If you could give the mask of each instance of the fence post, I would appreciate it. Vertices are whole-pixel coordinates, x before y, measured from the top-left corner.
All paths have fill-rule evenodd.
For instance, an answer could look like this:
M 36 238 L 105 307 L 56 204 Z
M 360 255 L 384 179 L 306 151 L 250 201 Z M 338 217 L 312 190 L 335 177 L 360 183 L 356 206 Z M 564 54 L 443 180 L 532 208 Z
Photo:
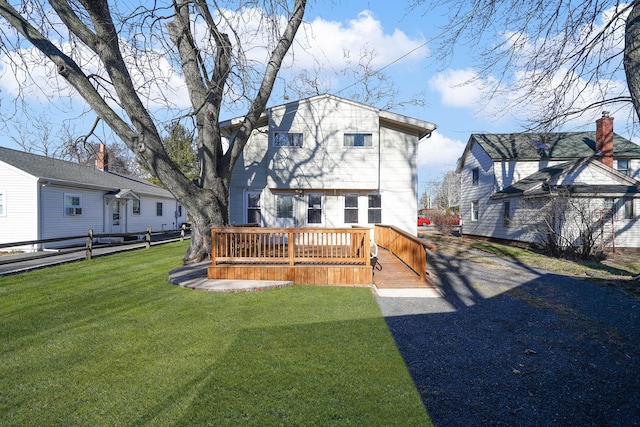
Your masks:
M 89 228 L 86 243 L 86 251 L 85 258 L 86 260 L 90 260 L 92 259 L 92 255 L 93 235 L 93 230 Z
M 186 227 L 184 223 L 181 226 L 180 242 L 184 240 L 185 232 Z
M 151 227 L 147 227 L 146 235 L 145 236 L 146 246 L 144 247 L 149 248 L 150 248 L 151 244 Z

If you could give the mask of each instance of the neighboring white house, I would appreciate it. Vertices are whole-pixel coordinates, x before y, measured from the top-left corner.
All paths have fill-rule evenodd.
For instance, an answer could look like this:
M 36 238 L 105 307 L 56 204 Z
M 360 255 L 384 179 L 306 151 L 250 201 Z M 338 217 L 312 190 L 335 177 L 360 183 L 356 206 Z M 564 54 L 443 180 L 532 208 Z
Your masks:
M 74 163 L 0 147 L 0 243 L 6 243 L 84 235 L 91 229 L 96 233 L 144 232 L 150 226 L 152 230 L 177 229 L 186 219 L 186 212 L 169 192 L 144 180 L 108 171 L 108 158 L 102 145 L 95 168 Z M 29 247 L 24 249 L 39 249 L 42 247 Z M 55 247 L 54 243 L 45 247 Z
M 230 224 L 256 223 L 268 227 L 330 227 L 371 226 L 376 223 L 394 225 L 410 233 L 416 233 L 417 191 L 417 151 L 419 141 L 429 136 L 436 126 L 431 123 L 381 110 L 332 95 L 325 94 L 269 108 L 261 118 L 233 172 L 230 188 Z M 243 118 L 222 122 L 223 135 L 231 139 Z
M 472 134 L 456 169 L 461 175 L 461 212 L 463 220 L 462 234 L 528 242 L 534 241 L 535 237 L 525 225 L 535 220 L 536 206 L 561 192 L 569 197 L 583 202 L 581 206 L 588 204 L 590 220 L 601 222 L 602 244 L 619 248 L 640 248 L 640 222 L 638 216 L 640 199 L 640 147 L 613 132 L 613 118 L 605 114 L 596 123 L 596 132 L 574 132 L 539 134 L 524 133 L 514 134 Z M 567 226 L 567 214 L 559 212 Z

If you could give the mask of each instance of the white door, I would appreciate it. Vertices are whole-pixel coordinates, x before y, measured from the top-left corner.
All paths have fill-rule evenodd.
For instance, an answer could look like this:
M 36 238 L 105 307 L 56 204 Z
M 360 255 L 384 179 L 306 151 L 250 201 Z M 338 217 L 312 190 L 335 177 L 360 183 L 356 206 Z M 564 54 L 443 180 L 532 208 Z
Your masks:
M 258 224 L 262 225 L 261 198 L 261 192 L 246 191 L 245 196 L 245 215 L 244 220 L 246 224 Z
M 276 204 L 276 227 L 285 228 L 297 227 L 296 212 L 296 198 L 294 194 L 290 193 L 284 193 L 282 194 L 275 194 Z
M 111 233 L 122 233 L 121 222 L 121 211 L 122 205 L 119 200 L 114 200 L 111 204 Z

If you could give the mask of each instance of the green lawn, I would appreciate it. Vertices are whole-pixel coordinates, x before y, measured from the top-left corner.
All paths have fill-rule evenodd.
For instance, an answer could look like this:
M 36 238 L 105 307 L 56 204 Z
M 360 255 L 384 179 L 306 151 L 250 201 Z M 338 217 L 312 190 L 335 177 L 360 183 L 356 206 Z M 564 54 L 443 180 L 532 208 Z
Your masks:
M 368 425 L 430 425 L 429 418 L 369 289 L 301 286 L 254 293 L 221 294 L 189 290 L 168 284 L 168 271 L 179 266 L 187 243 L 171 244 L 0 278 L 0 425 L 236 425 Z

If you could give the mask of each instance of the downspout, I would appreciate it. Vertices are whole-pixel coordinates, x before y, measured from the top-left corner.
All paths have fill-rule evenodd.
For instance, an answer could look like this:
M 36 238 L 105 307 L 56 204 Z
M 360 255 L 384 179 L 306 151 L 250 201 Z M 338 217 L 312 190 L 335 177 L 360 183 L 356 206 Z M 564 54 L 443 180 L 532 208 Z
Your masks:
M 377 170 L 377 191 L 379 195 L 381 188 L 381 144 L 382 146 L 381 133 L 380 116 L 379 114 L 378 121 L 378 163 Z
M 44 227 L 42 219 L 43 218 L 44 208 L 42 205 L 42 196 L 43 186 L 46 184 L 39 179 L 38 179 L 36 184 L 38 188 L 37 195 L 37 201 L 36 199 L 37 207 L 37 233 L 36 240 L 42 240 L 43 238 L 44 231 L 43 229 Z M 43 249 L 41 244 L 36 246 L 36 251 L 39 251 Z

